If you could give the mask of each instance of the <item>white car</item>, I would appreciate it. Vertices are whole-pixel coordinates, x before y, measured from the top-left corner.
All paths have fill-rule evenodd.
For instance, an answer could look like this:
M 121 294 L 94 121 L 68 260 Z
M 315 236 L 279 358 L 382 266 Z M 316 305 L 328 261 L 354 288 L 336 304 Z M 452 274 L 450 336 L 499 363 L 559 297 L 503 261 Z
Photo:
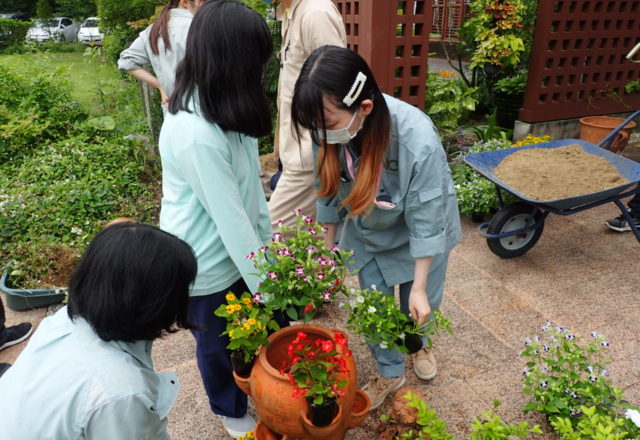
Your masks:
M 85 20 L 82 24 L 78 32 L 77 37 L 78 41 L 84 44 L 101 44 L 104 38 L 104 34 L 100 32 L 99 28 L 99 24 L 100 18 L 94 17 L 90 17 Z
M 73 23 L 69 18 L 63 17 L 57 17 L 52 19 L 42 20 L 36 20 L 33 25 L 28 31 L 26 37 L 27 41 L 36 41 L 41 42 L 49 40 L 68 42 L 75 41 L 78 29 L 76 24 Z

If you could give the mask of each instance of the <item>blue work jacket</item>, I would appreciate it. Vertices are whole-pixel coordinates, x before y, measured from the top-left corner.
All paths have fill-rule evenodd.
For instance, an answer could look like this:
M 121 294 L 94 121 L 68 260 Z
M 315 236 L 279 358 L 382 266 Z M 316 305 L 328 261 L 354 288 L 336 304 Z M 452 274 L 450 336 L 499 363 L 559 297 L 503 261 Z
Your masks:
M 331 198 L 319 198 L 317 203 L 318 221 L 325 223 L 344 223 L 340 239 L 341 248 L 355 251 L 352 269 L 360 269 L 372 259 L 376 259 L 388 286 L 412 281 L 414 277 L 415 259 L 447 253 L 454 247 L 461 237 L 461 226 L 455 191 L 445 152 L 430 118 L 418 109 L 400 100 L 384 95 L 391 117 L 390 139 L 383 165 L 384 169 L 376 199 L 395 204 L 393 208 L 373 206 L 367 213 L 348 218 L 349 206 L 341 207 L 341 203 L 348 195 L 352 187 L 346 162 L 344 148 L 348 148 L 354 158 L 354 169 L 356 176 L 359 160 L 358 153 L 352 142 L 340 148 L 340 159 L 343 175 L 337 195 Z M 314 155 L 321 148 L 314 144 Z

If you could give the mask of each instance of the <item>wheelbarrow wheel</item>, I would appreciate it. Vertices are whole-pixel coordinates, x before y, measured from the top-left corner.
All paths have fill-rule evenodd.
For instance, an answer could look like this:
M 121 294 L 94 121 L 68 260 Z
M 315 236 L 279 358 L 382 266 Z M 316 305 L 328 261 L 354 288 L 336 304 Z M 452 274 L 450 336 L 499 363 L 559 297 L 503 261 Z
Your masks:
M 538 228 L 523 233 L 500 238 L 487 238 L 487 243 L 491 251 L 498 256 L 505 259 L 514 258 L 524 254 L 536 244 L 543 231 L 544 225 L 541 211 L 537 208 L 534 215 L 535 222 L 540 222 Z M 530 219 L 533 207 L 523 202 L 518 202 L 502 208 L 495 214 L 490 223 L 487 230 L 488 234 L 499 234 L 524 228 L 530 223 Z

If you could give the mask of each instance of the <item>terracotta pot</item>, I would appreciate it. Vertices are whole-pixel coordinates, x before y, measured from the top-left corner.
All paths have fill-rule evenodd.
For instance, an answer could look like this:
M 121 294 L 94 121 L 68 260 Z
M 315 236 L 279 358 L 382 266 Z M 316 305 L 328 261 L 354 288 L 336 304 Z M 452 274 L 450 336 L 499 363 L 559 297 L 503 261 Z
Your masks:
M 258 421 L 254 429 L 254 435 L 256 440 L 284 440 L 285 438 L 283 435 L 273 432 L 270 428 L 260 421 Z
M 345 395 L 337 399 L 338 403 L 338 414 L 329 426 L 321 428 L 313 427 L 308 418 L 307 401 L 303 398 L 292 397 L 293 388 L 287 376 L 279 372 L 289 369 L 291 361 L 287 353 L 288 346 L 300 331 L 305 332 L 310 339 L 334 340 L 334 330 L 315 325 L 295 325 L 277 331 L 269 337 L 269 347 L 262 347 L 249 378 L 242 378 L 234 374 L 237 385 L 254 400 L 257 414 L 264 425 L 287 440 L 343 439 L 347 430 L 360 424 L 368 412 L 370 404 L 364 393 L 356 390 L 357 376 L 355 362 L 351 356 L 345 358 L 349 372 L 342 378 L 348 382 L 344 388 Z
M 579 138 L 596 145 L 608 135 L 617 127 L 624 122 L 624 119 L 605 116 L 592 116 L 580 119 L 580 134 Z M 627 124 L 618 134 L 611 146 L 610 151 L 615 152 L 620 152 L 626 147 L 631 133 L 637 124 L 632 121 Z

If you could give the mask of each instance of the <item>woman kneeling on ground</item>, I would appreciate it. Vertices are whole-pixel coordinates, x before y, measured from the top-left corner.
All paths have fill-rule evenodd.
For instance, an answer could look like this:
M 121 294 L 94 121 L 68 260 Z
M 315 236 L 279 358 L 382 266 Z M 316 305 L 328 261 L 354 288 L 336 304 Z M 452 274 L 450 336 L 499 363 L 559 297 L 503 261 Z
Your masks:
M 297 129 L 310 129 L 313 138 L 316 169 L 319 184 L 317 212 L 318 220 L 327 226 L 326 245 L 331 247 L 335 240 L 337 225 L 345 219 L 340 240 L 340 246 L 355 253 L 353 267 L 357 270 L 361 289 L 373 286 L 391 296 L 395 285 L 399 285 L 401 309 L 422 325 L 427 322 L 431 311 L 438 310 L 441 302 L 449 253 L 461 237 L 461 229 L 456 197 L 445 153 L 431 120 L 420 110 L 399 100 L 381 93 L 368 65 L 356 52 L 333 46 L 324 46 L 313 52 L 305 63 L 295 86 L 292 108 L 292 119 Z M 387 350 L 371 343 L 369 347 L 377 363 L 378 374 L 362 389 L 370 396 L 372 409 L 381 405 L 385 397 L 404 383 L 404 359 L 400 352 Z M 423 349 L 413 357 L 415 374 L 426 381 L 436 375 L 435 360 L 430 350 Z
M 189 287 L 195 278 L 198 267 L 194 253 L 185 242 L 157 228 L 140 223 L 124 222 L 107 227 L 92 240 L 71 278 L 69 286 L 69 303 L 54 315 L 44 319 L 15 363 L 0 379 L 0 438 L 16 440 L 43 439 L 167 439 L 167 416 L 177 398 L 180 384 L 174 373 L 156 373 L 153 368 L 151 354 L 152 342 L 164 334 L 176 331 L 175 324 L 181 328 L 191 328 L 187 320 Z

